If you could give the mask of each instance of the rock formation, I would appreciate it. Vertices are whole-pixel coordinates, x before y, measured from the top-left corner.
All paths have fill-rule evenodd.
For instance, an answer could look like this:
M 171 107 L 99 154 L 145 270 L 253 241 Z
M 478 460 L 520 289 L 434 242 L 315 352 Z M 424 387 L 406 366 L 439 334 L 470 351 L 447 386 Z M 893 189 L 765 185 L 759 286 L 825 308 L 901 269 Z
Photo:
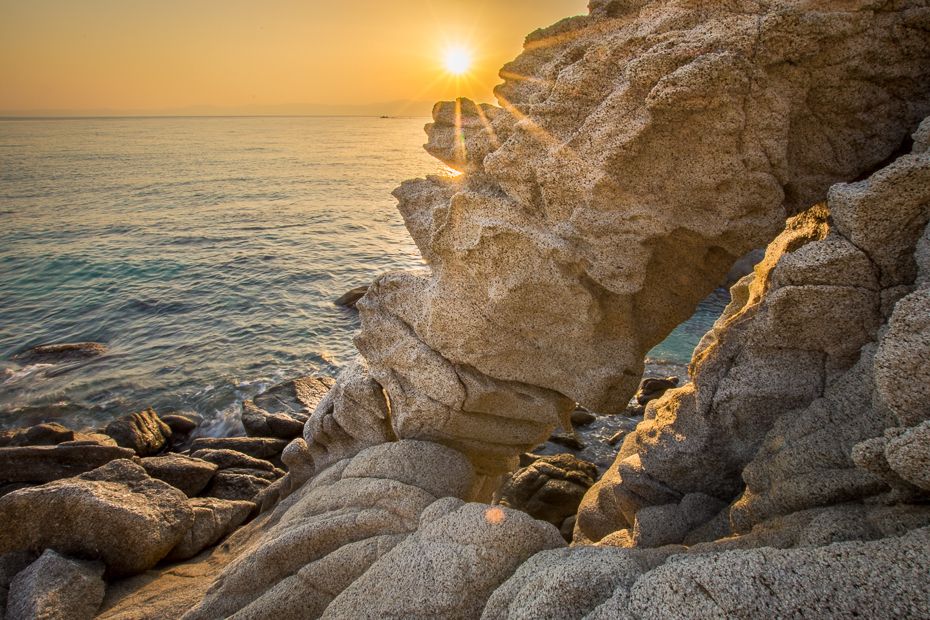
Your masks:
M 247 619 L 392 617 L 606 619 L 761 617 L 930 617 L 930 458 L 930 120 L 916 126 L 930 111 L 930 8 L 925 0 L 697 3 L 686 0 L 591 0 L 590 13 L 529 35 L 524 54 L 504 68 L 498 107 L 461 100 L 436 105 L 426 150 L 464 174 L 407 181 L 395 192 L 405 221 L 430 269 L 384 275 L 360 299 L 359 355 L 322 397 L 321 383 L 298 381 L 255 399 L 246 412 L 251 438 L 193 439 L 190 459 L 135 459 L 179 485 L 177 472 L 191 464 L 212 475 L 205 493 L 244 492 L 252 502 L 187 496 L 120 455 L 170 449 L 168 424 L 136 424 L 162 440 L 122 441 L 134 450 L 67 439 L 57 428 L 32 431 L 31 438 L 60 445 L 0 448 L 45 464 L 44 485 L 12 491 L 0 502 L 0 595 L 23 602 L 14 590 L 44 568 L 34 557 L 44 549 L 104 561 L 108 578 L 153 570 L 108 586 L 101 618 Z M 626 437 L 615 465 L 583 495 L 570 548 L 564 546 L 572 518 L 549 495 L 576 502 L 593 478 L 592 468 L 544 458 L 514 476 L 493 507 L 485 503 L 526 451 L 569 422 L 576 402 L 602 413 L 623 411 L 641 380 L 644 353 L 689 315 L 738 257 L 768 244 L 765 259 L 732 288 L 732 303 L 695 351 L 689 384 L 649 400 L 644 421 Z M 64 480 L 88 467 L 69 453 L 90 445 L 107 458 L 95 470 Z M 210 551 L 202 552 L 255 513 L 265 512 Z M 182 560 L 186 563 L 152 568 L 161 558 Z
M 546 438 L 557 424 L 566 428 L 573 401 L 603 413 L 622 411 L 640 383 L 644 354 L 687 317 L 740 256 L 769 243 L 791 218 L 825 199 L 828 186 L 872 171 L 895 153 L 930 109 L 930 75 L 925 2 L 721 3 L 592 1 L 590 15 L 568 19 L 528 36 L 524 53 L 500 72 L 505 81 L 495 91 L 502 108 L 461 100 L 436 105 L 427 151 L 465 174 L 455 178 L 433 177 L 404 182 L 395 192 L 400 210 L 430 270 L 382 275 L 358 303 L 363 329 L 354 341 L 390 400 L 392 429 L 398 437 L 438 442 L 468 454 L 480 474 L 496 476 L 516 468 L 516 456 Z M 850 341 L 848 350 L 834 352 L 845 361 L 859 349 Z M 877 325 L 856 325 L 861 338 Z M 860 295 L 875 300 L 875 289 L 863 289 Z
M 769 247 L 764 260 L 732 289 L 733 301 L 696 350 L 690 369 L 693 382 L 648 405 L 645 419 L 626 440 L 615 464 L 586 497 L 579 512 L 576 540 L 632 543 L 646 512 L 665 515 L 653 529 L 677 535 L 660 539 L 650 546 L 683 542 L 699 524 L 673 528 L 687 494 L 705 493 L 728 505 L 726 536 L 807 526 L 782 519 L 813 509 L 883 497 L 882 503 L 915 503 L 908 530 L 928 524 L 925 460 L 919 455 L 925 431 L 917 425 L 930 417 L 924 394 L 930 356 L 926 249 L 930 216 L 930 157 L 921 138 L 930 126 L 927 119 L 915 135 L 915 148 L 863 181 L 832 186 L 827 201 L 790 220 L 786 229 Z M 783 536 L 778 546 L 797 544 L 798 533 Z M 862 511 L 855 506 L 842 509 L 851 515 Z M 873 526 L 878 513 L 868 513 Z

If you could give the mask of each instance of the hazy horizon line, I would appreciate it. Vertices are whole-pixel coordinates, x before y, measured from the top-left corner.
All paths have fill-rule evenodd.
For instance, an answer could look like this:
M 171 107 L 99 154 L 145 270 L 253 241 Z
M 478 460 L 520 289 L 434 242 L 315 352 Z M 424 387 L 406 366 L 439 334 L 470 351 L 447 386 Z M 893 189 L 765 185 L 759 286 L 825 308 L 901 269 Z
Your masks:
M 328 104 L 308 103 L 266 104 L 247 104 L 235 106 L 222 106 L 210 104 L 202 104 L 180 107 L 154 108 L 50 108 L 19 110 L 0 110 L 0 118 L 82 118 L 147 117 L 225 117 L 272 116 L 395 116 L 430 117 L 435 102 L 402 99 L 386 102 L 367 104 Z

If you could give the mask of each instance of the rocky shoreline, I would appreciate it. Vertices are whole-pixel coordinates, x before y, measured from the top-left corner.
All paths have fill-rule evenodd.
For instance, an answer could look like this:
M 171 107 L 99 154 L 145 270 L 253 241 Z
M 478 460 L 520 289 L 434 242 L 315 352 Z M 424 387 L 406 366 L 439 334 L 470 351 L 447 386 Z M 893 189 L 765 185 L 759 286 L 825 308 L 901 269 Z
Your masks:
M 930 8 L 924 0 L 704 5 L 671 1 L 591 0 L 590 13 L 531 34 L 496 92 L 502 108 L 461 100 L 436 104 L 427 151 L 465 174 L 404 182 L 394 195 L 429 270 L 384 274 L 356 301 L 363 328 L 354 341 L 361 355 L 334 380 L 302 378 L 279 385 L 244 405 L 245 438 L 190 440 L 197 420 L 138 412 L 82 434 L 47 424 L 0 435 L 0 590 L 2 618 L 241 620 L 403 618 L 578 620 L 677 618 L 930 618 L 930 107 Z M 731 304 L 696 349 L 685 382 L 642 381 L 644 354 L 693 311 L 739 257 L 764 245 L 765 257 L 731 288 Z M 623 413 L 638 388 L 644 408 L 612 438 L 618 455 L 605 471 L 572 455 L 534 452 L 547 439 L 572 445 L 575 427 Z

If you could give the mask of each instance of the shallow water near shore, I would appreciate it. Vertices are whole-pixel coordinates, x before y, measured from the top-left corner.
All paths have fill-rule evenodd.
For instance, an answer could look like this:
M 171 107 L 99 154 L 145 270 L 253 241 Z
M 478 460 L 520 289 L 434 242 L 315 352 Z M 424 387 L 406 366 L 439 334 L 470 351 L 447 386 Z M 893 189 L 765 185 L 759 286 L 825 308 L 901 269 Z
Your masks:
M 241 434 L 241 402 L 286 379 L 309 374 L 334 375 L 355 356 L 351 335 L 359 326 L 357 314 L 331 304 L 340 294 L 389 270 L 422 267 L 422 261 L 397 212 L 391 190 L 406 178 L 451 172 L 422 150 L 424 118 L 257 118 L 21 119 L 0 124 L 0 429 L 54 421 L 73 428 L 102 425 L 119 414 L 151 406 L 160 414 L 175 410 L 196 411 L 208 419 L 207 435 Z M 651 353 L 650 374 L 681 374 L 696 343 L 725 307 L 729 294 L 718 292 L 702 304 L 694 317 Z M 83 341 L 104 342 L 107 354 L 80 364 L 20 366 L 9 359 L 32 346 Z

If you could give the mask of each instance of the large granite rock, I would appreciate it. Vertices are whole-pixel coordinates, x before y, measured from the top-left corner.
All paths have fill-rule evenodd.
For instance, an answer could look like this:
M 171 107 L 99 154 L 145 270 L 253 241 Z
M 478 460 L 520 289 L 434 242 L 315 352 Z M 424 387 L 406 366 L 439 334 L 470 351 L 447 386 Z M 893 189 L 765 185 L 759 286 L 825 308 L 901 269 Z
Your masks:
M 513 575 L 492 594 L 481 616 L 481 620 L 514 620 L 530 618 L 537 620 L 580 620 L 610 597 L 620 588 L 629 589 L 639 577 L 662 562 L 664 556 L 638 550 L 592 547 L 576 547 L 569 549 L 557 549 L 539 552 L 521 565 Z
M 132 458 L 135 454 L 132 449 L 102 445 L 92 442 L 75 444 L 66 443 L 53 446 L 41 446 L 0 448 L 0 480 L 15 482 L 24 482 L 43 483 L 75 476 L 93 470 L 114 460 Z
M 317 618 L 335 597 L 375 562 L 417 528 L 422 511 L 441 497 L 463 497 L 473 485 L 474 475 L 471 465 L 463 455 L 439 445 L 413 441 L 398 441 L 375 446 L 330 466 L 282 502 L 270 518 L 278 520 L 259 543 L 232 562 L 212 585 L 203 600 L 185 616 L 185 620 L 216 620 L 233 616 L 252 619 L 292 617 Z
M 712 554 L 680 555 L 641 577 L 630 587 L 619 586 L 612 597 L 586 616 L 586 620 L 682 618 L 704 619 L 729 617 L 740 618 L 805 617 L 837 620 L 853 617 L 886 619 L 927 617 L 930 606 L 930 590 L 927 586 L 930 556 L 926 551 L 930 538 L 930 529 L 924 528 L 901 537 L 863 543 L 840 543 L 819 548 L 780 550 L 768 548 Z
M 883 458 L 871 457 L 866 442 L 901 424 L 911 425 L 925 419 L 923 367 L 918 361 L 927 355 L 925 287 L 911 292 L 919 276 L 920 241 L 930 218 L 926 189 L 930 184 L 930 156 L 926 152 L 905 154 L 864 181 L 831 187 L 828 201 L 789 221 L 786 230 L 769 246 L 764 260 L 731 290 L 733 301 L 695 350 L 690 369 L 693 382 L 648 405 L 644 422 L 625 441 L 616 463 L 581 503 L 576 533 L 594 542 L 615 531 L 633 528 L 638 512 L 647 507 L 679 503 L 672 493 L 704 493 L 728 503 L 746 489 L 730 513 L 734 532 L 745 534 L 762 522 L 803 510 L 857 500 L 887 492 L 891 486 L 916 498 L 915 486 L 882 473 L 891 470 Z M 643 489 L 665 486 L 665 497 L 650 497 Z
M 321 617 L 327 620 L 346 618 L 428 618 L 463 619 L 479 618 L 491 593 L 511 576 L 518 566 L 539 551 L 565 546 L 557 529 L 547 523 L 534 520 L 522 512 L 447 498 L 434 503 L 423 512 L 417 531 L 385 555 L 333 600 Z
M 831 185 L 872 171 L 896 151 L 930 109 L 930 43 L 923 0 L 907 0 L 875 10 L 875 3 L 721 3 L 702 5 L 657 0 L 591 3 L 591 15 L 572 18 L 528 37 L 524 53 L 501 71 L 505 82 L 495 90 L 501 109 L 461 100 L 435 107 L 428 151 L 465 174 L 453 179 L 434 177 L 405 182 L 395 193 L 406 223 L 430 270 L 382 275 L 358 303 L 363 328 L 354 341 L 391 401 L 391 423 L 397 436 L 443 443 L 468 455 L 481 473 L 493 476 L 515 468 L 515 457 L 550 435 L 577 402 L 603 414 L 622 411 L 641 380 L 644 354 L 687 318 L 741 256 L 770 242 L 791 217 L 824 200 Z M 785 287 L 772 305 L 787 312 L 802 293 L 818 296 L 810 311 L 838 307 L 848 311 L 824 332 L 804 332 L 818 348 L 808 356 L 790 354 L 761 386 L 769 389 L 791 372 L 795 360 L 812 371 L 823 366 L 822 351 L 834 356 L 847 368 L 856 358 L 855 340 L 874 338 L 876 325 L 869 319 L 880 294 L 875 288 L 851 286 L 840 289 L 809 282 Z M 803 401 L 819 396 L 823 382 L 796 386 Z M 732 494 L 739 467 L 727 473 L 721 490 Z M 845 328 L 854 338 L 834 339 Z M 862 196 L 861 211 L 874 199 Z M 788 324 L 771 324 L 775 334 Z
M 100 561 L 81 561 L 65 557 L 48 548 L 35 562 L 15 577 L 10 585 L 5 620 L 88 620 L 94 618 L 104 596 L 105 584 L 102 578 L 105 566 Z
M 165 556 L 182 538 L 193 523 L 193 512 L 184 493 L 163 482 L 150 478 L 142 467 L 128 460 L 117 460 L 95 470 L 70 479 L 56 481 L 10 493 L 0 499 L 0 554 L 24 550 L 39 551 L 50 549 L 78 558 L 102 560 L 106 565 L 108 579 L 144 572 Z

